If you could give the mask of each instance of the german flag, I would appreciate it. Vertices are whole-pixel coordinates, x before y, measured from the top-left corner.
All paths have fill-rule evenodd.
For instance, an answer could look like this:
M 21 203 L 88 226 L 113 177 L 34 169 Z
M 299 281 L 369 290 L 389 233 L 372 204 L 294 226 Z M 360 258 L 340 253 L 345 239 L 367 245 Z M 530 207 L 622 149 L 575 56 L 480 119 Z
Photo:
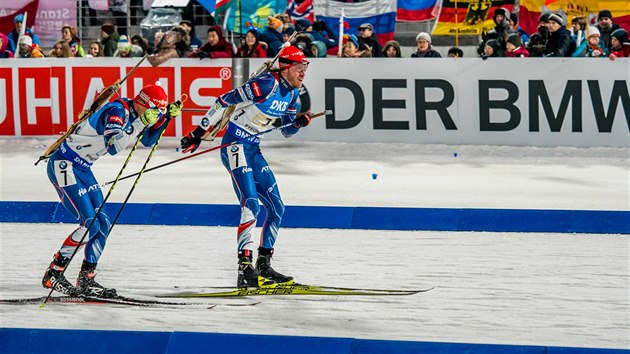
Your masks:
M 485 31 L 489 31 L 496 26 L 493 20 L 495 10 L 499 8 L 504 8 L 511 12 L 513 11 L 515 0 L 444 0 L 442 4 L 436 25 L 432 32 L 433 35 L 478 35 Z

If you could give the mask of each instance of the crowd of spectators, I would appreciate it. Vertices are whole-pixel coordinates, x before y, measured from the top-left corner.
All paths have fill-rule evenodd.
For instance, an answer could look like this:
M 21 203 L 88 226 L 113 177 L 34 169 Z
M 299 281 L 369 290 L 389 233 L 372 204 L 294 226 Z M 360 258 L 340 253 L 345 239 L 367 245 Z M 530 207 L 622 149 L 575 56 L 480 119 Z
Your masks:
M 21 36 L 24 14 L 17 14 L 14 18 L 15 28 L 8 34 L 0 34 L 0 58 L 21 58 L 124 57 L 142 57 L 149 53 L 148 62 L 156 66 L 172 58 L 190 58 L 209 59 L 238 57 L 247 58 L 275 57 L 285 42 L 290 41 L 304 51 L 307 57 L 324 57 L 330 55 L 352 58 L 381 57 L 402 57 L 401 46 L 397 41 L 391 40 L 381 45 L 371 23 L 363 23 L 357 29 L 358 35 L 344 34 L 342 44 L 336 32 L 323 21 L 310 22 L 304 19 L 293 20 L 286 14 L 268 16 L 265 28 L 250 27 L 237 43 L 228 42 L 221 26 L 213 25 L 207 28 L 206 38 L 198 38 L 191 21 L 185 20 L 165 33 L 159 32 L 152 43 L 138 34 L 129 37 L 118 33 L 114 24 L 109 22 L 103 23 L 100 28 L 100 40 L 91 41 L 86 52 L 74 26 L 66 25 L 62 27 L 59 39 L 49 52 L 43 51 L 39 37 L 29 28 L 25 28 Z M 598 13 L 596 25 L 590 27 L 585 17 L 573 17 L 570 30 L 562 13 L 542 13 L 535 33 L 526 33 L 518 24 L 518 16 L 504 8 L 498 8 L 493 13 L 494 28 L 482 34 L 477 53 L 483 59 L 498 57 L 605 57 L 612 59 L 630 56 L 630 43 L 627 30 L 614 23 L 611 11 L 603 10 Z M 416 36 L 417 49 L 410 57 L 423 58 L 441 57 L 440 53 L 433 48 L 431 36 L 423 31 Z M 463 57 L 464 53 L 461 48 L 453 47 L 448 50 L 448 57 Z

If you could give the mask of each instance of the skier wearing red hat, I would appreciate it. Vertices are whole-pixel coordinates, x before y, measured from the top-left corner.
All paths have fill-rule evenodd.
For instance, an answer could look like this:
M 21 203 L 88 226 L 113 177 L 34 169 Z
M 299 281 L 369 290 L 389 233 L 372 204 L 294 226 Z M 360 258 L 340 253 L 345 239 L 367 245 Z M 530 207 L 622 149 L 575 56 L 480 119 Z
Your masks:
M 103 155 L 115 155 L 134 143 L 138 139 L 139 133 L 143 133 L 140 142 L 146 146 L 152 146 L 158 140 L 170 119 L 180 114 L 181 104 L 174 103 L 168 104 L 166 93 L 158 82 L 144 87 L 134 99 L 122 98 L 106 104 L 78 125 L 73 133 L 67 137 L 55 152 L 50 156 L 47 166 L 48 177 L 55 188 L 63 205 L 79 222 L 79 227 L 67 236 L 60 249 L 55 255 L 42 280 L 43 287 L 74 296 L 89 296 L 112 297 L 116 295 L 115 289 L 103 287 L 94 280 L 97 263 L 105 247 L 111 223 L 105 209 L 99 211 L 99 207 L 103 207 L 103 193 L 90 167 Z M 64 277 L 64 269 L 68 264 L 75 249 L 86 245 L 84 259 L 75 287 Z M 90 225 L 89 236 L 86 242 L 78 244 Z M 96 215 L 97 220 L 92 222 Z
M 230 174 L 235 192 L 241 206 L 240 224 L 237 229 L 237 254 L 238 260 L 237 287 L 256 287 L 269 284 L 289 284 L 293 282 L 293 278 L 277 272 L 271 267 L 271 258 L 285 208 L 273 173 L 261 152 L 259 144 L 261 137 L 259 133 L 282 126 L 281 132 L 286 137 L 291 137 L 310 123 L 310 114 L 298 115 L 299 107 L 299 89 L 302 85 L 309 63 L 301 50 L 293 46 L 283 48 L 279 56 L 279 68 L 252 78 L 243 85 L 219 97 L 206 114 L 197 128 L 181 139 L 182 153 L 193 152 L 199 147 L 202 137 L 215 126 L 220 126 L 227 120 L 227 128 L 222 141 L 223 145 L 232 144 L 221 149 L 222 163 Z M 255 268 L 253 262 L 254 238 L 252 234 L 260 209 L 259 200 L 266 209 L 266 218 L 262 228 Z M 231 112 L 225 109 L 231 106 L 235 109 Z

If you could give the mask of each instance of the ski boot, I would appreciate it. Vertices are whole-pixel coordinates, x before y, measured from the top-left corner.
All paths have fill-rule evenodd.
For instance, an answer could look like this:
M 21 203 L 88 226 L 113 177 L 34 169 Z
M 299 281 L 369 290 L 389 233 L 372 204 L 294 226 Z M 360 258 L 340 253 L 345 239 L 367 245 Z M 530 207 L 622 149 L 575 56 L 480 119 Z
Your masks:
M 84 260 L 77 281 L 77 287 L 81 295 L 94 297 L 113 298 L 117 296 L 116 290 L 112 288 L 106 288 L 101 285 L 94 280 L 96 275 L 95 271 L 97 264 L 95 263 L 89 263 Z
M 52 289 L 58 292 L 71 296 L 78 296 L 78 289 L 71 284 L 66 278 L 63 273 L 71 258 L 62 257 L 59 251 L 54 256 L 53 260 L 45 272 L 42 282 L 43 288 Z
M 260 277 L 258 271 L 253 267 L 252 253 L 249 249 L 239 253 L 238 265 L 237 288 L 243 288 L 254 287 L 256 288 L 273 284 L 273 281 Z
M 289 285 L 293 283 L 293 277 L 284 275 L 274 270 L 271 266 L 271 260 L 273 253 L 273 249 L 259 247 L 258 252 L 258 256 L 256 264 L 256 270 L 260 276 L 273 281 L 277 285 Z

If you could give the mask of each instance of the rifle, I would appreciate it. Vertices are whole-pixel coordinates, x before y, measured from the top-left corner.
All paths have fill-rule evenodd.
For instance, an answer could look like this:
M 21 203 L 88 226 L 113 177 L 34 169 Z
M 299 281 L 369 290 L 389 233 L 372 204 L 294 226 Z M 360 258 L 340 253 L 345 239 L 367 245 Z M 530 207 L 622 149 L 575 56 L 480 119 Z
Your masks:
M 225 109 L 220 120 L 201 138 L 204 140 L 209 141 L 213 141 L 221 130 L 222 130 L 227 126 L 230 116 L 234 111 L 236 107 L 235 105 L 231 105 Z M 262 64 L 250 75 L 250 79 L 263 74 L 270 70 L 278 59 L 284 48 L 288 47 L 292 41 L 298 33 L 297 29 L 288 39 L 282 46 L 276 55 L 271 61 L 267 60 Z
M 147 57 L 148 54 L 145 55 L 132 69 L 128 74 L 121 79 L 119 79 L 101 92 L 89 108 L 81 111 L 78 116 L 78 120 L 67 128 L 69 129 L 61 135 L 54 143 L 50 145 L 44 153 L 35 163 L 35 167 L 41 161 L 49 158 L 54 153 L 67 137 L 71 135 L 81 123 L 87 119 L 92 114 L 101 108 L 102 105 L 109 100 L 112 95 L 118 91 L 120 87 L 126 80 L 140 65 Z

